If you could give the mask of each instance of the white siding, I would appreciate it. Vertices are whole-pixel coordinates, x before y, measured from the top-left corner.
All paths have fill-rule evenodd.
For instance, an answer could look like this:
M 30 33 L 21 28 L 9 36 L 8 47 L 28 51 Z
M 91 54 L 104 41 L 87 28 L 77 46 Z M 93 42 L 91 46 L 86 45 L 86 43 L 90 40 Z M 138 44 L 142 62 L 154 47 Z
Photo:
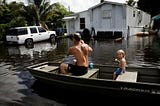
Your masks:
M 111 29 L 112 25 L 112 13 L 113 15 L 112 10 L 112 6 L 107 4 L 105 5 L 103 5 L 101 9 L 101 18 L 100 16 L 101 20 L 100 18 L 101 22 L 102 20 L 101 24 L 102 22 L 101 27 L 103 30 L 110 29 Z M 106 12 L 106 14 L 109 14 L 108 17 L 106 17 L 104 16 L 104 12 Z
M 150 15 L 144 12 L 133 7 L 127 6 L 126 4 L 112 3 L 106 2 L 101 4 L 100 4 L 89 9 L 89 10 L 74 14 L 78 17 L 75 19 L 73 19 L 69 21 L 65 21 L 67 22 L 67 32 L 72 33 L 76 31 L 83 31 L 83 29 L 80 29 L 80 18 L 85 18 L 85 27 L 89 29 L 90 31 L 91 27 L 95 27 L 94 28 L 97 34 L 97 31 L 121 31 L 123 35 L 123 37 L 127 37 L 127 35 L 132 35 L 139 31 L 141 31 L 144 26 L 149 25 L 151 17 Z
M 97 8 L 93 10 L 93 27 L 99 29 L 101 28 L 101 20 L 100 22 L 101 18 L 100 19 L 101 15 L 101 11 L 100 8 Z
M 67 20 L 66 22 L 67 34 L 70 34 L 74 32 L 75 30 L 75 20 L 73 19 L 71 20 Z
M 127 6 L 126 10 L 127 8 L 127 26 L 129 26 L 129 31 L 130 29 L 129 33 L 130 31 L 129 35 L 133 35 L 137 33 L 137 32 L 141 32 L 142 31 L 144 26 L 149 25 L 151 17 L 150 15 L 142 11 L 132 7 Z
M 115 14 L 114 12 L 115 17 L 114 15 L 115 18 L 113 26 L 114 25 L 116 26 L 112 27 L 118 29 L 123 30 L 121 29 L 125 28 L 125 19 L 126 21 L 125 17 L 125 13 L 123 12 L 125 12 L 123 6 L 114 6 L 114 10 Z
M 109 4 L 105 4 L 103 5 L 98 7 L 92 10 L 93 15 L 93 19 L 91 23 L 93 23 L 93 27 L 94 27 L 96 31 L 115 31 L 113 30 L 118 31 L 116 30 L 121 31 L 125 29 L 126 29 L 126 17 L 123 15 L 127 15 L 123 12 L 126 12 L 124 7 L 122 6 L 124 5 L 115 5 Z M 109 17 L 105 17 L 103 16 L 104 11 L 108 12 L 108 15 L 109 13 L 111 17 L 107 16 Z

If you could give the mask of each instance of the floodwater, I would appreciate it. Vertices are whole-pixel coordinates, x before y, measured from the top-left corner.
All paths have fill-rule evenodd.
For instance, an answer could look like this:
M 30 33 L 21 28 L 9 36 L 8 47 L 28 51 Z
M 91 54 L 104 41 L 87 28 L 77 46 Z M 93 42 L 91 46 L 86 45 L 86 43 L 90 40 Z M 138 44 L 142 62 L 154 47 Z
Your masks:
M 47 61 L 55 61 L 60 62 L 67 58 L 67 50 L 72 44 L 71 40 L 67 38 L 67 39 L 58 40 L 58 41 L 52 44 L 48 42 L 42 42 L 34 44 L 34 48 L 27 48 L 23 45 L 17 46 L 19 45 L 8 45 L 0 44 L 0 102 L 0 106 L 66 106 L 71 105 L 76 106 L 80 104 L 83 105 L 89 100 L 86 98 L 93 97 L 90 102 L 94 103 L 96 100 L 94 94 L 89 95 L 84 95 L 80 94 L 77 97 L 77 94 L 72 92 L 68 92 L 64 90 L 60 90 L 56 87 L 51 87 L 47 85 L 40 83 L 26 70 L 26 67 L 32 64 Z M 95 50 L 89 54 L 89 61 L 91 61 L 95 64 L 106 64 L 113 65 L 114 63 L 115 54 L 118 49 L 123 49 L 126 53 L 127 66 L 146 67 L 160 67 L 160 38 L 154 35 L 150 36 L 146 36 L 142 37 L 134 36 L 128 38 L 120 41 L 116 41 L 112 39 L 95 40 L 85 41 Z

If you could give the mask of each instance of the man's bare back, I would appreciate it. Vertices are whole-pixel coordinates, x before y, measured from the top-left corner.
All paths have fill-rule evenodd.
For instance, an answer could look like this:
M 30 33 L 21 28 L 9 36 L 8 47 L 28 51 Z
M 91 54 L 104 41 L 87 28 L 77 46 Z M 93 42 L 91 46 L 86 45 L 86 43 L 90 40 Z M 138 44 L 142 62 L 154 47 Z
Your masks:
M 89 47 L 90 46 L 84 43 L 82 43 L 84 44 L 80 43 L 74 46 L 69 48 L 69 54 L 74 55 L 76 60 L 77 60 L 77 65 L 79 66 L 83 66 L 87 67 L 88 65 L 88 53 L 93 50 L 91 49 L 93 48 Z
M 68 71 L 68 67 L 70 66 L 73 67 L 79 67 L 80 70 L 80 68 L 85 69 L 89 68 L 88 67 L 88 56 L 89 52 L 93 51 L 91 47 L 87 44 L 84 43 L 83 40 L 82 41 L 79 33 L 74 33 L 73 42 L 74 42 L 74 46 L 70 47 L 68 51 L 70 55 L 73 55 L 75 57 L 76 63 L 74 66 L 72 64 L 72 66 L 68 64 L 62 63 L 60 66 L 61 72 L 65 74 L 69 72 L 66 71 Z M 76 71 L 75 69 L 74 71 Z

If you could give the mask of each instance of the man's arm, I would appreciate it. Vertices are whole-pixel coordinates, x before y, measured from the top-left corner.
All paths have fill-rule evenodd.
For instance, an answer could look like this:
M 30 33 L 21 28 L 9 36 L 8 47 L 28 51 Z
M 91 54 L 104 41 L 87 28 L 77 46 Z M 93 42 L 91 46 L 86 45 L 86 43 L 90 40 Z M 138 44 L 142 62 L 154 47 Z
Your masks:
M 89 45 L 84 42 L 84 40 L 81 40 L 82 46 L 83 49 L 87 44 L 88 48 L 88 52 L 89 50 L 90 52 L 94 50 L 89 46 Z
M 68 52 L 71 56 L 73 53 L 73 48 L 71 46 L 68 50 Z
M 87 53 L 93 51 L 93 49 L 87 44 L 82 44 L 81 47 L 82 50 L 85 55 L 89 54 Z
M 91 52 L 94 50 L 88 45 L 88 50 Z

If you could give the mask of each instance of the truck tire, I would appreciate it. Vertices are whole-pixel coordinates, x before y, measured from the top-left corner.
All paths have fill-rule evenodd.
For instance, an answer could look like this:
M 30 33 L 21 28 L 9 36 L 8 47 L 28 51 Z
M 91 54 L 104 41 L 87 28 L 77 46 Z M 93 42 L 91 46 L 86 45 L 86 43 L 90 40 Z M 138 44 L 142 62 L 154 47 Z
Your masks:
M 56 42 L 56 38 L 55 35 L 51 35 L 50 37 L 50 41 L 51 43 L 55 43 Z
M 25 46 L 28 48 L 33 48 L 34 42 L 33 44 L 33 39 L 26 39 L 25 42 Z

